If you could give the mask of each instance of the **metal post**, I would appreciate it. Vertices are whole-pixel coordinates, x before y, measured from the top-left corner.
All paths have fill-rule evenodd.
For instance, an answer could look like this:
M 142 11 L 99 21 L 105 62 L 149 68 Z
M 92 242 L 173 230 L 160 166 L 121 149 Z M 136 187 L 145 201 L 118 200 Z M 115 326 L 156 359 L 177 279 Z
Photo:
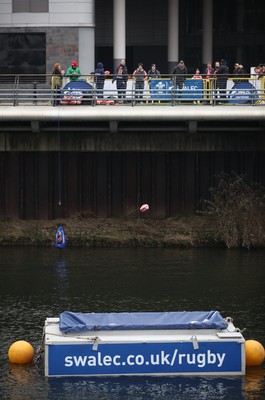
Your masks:
M 37 81 L 33 82 L 33 93 L 34 91 L 33 99 L 33 103 L 35 103 L 36 105 L 37 101 L 37 82 L 35 82 Z

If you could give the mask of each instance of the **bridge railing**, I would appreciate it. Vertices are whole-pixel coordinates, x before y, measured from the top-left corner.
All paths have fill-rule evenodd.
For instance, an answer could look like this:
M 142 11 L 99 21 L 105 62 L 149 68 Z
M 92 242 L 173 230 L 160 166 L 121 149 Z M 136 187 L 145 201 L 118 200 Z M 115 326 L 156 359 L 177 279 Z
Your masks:
M 115 80 L 113 75 L 105 75 L 100 79 L 94 75 L 83 75 L 72 81 L 73 77 L 62 77 L 47 75 L 1 75 L 0 77 L 0 106 L 8 105 L 15 106 L 38 105 L 38 106 L 85 105 L 95 106 L 102 105 L 127 105 L 131 106 L 146 105 L 164 106 L 190 105 L 195 106 L 202 105 L 215 106 L 220 104 L 227 105 L 265 105 L 265 77 L 251 76 L 237 76 L 231 75 L 226 78 L 219 76 L 208 76 L 195 77 L 191 75 L 180 76 L 162 75 L 158 78 L 148 77 L 140 83 L 129 75 Z

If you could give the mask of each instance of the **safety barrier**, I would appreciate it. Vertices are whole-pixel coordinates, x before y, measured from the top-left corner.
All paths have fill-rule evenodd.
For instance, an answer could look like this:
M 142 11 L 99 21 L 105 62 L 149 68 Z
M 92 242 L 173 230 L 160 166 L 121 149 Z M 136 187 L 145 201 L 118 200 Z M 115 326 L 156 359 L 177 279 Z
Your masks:
M 209 105 L 214 106 L 218 104 L 229 105 L 265 105 L 265 77 L 260 78 L 256 76 L 244 77 L 230 75 L 225 86 L 220 85 L 219 78 L 202 76 L 202 79 L 195 79 L 190 75 L 183 77 L 179 76 L 165 75 L 158 79 L 149 77 L 143 81 L 143 88 L 138 88 L 133 77 L 129 76 L 125 78 L 126 83 L 122 89 L 116 86 L 112 75 L 101 76 L 101 81 L 95 75 L 83 75 L 74 81 L 69 77 L 65 77 L 46 75 L 0 75 L 0 106 L 7 105 L 17 106 L 26 105 L 49 105 L 53 106 L 64 105 L 128 105 L 132 106 L 141 105 L 201 105 Z

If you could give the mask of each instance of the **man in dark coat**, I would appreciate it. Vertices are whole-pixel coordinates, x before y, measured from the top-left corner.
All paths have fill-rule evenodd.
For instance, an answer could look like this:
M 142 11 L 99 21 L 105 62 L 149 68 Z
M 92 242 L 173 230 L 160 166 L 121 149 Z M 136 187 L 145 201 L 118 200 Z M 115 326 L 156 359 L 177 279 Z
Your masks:
M 94 73 L 94 82 L 95 80 L 97 98 L 99 99 L 103 99 L 103 91 L 105 79 L 105 73 L 104 66 L 102 62 L 98 62 Z
M 227 64 L 226 60 L 222 59 L 221 59 L 220 63 L 220 67 L 215 71 L 216 77 L 216 88 L 220 90 L 219 91 L 220 102 L 225 101 L 226 97 L 226 89 L 229 72 L 229 68 L 227 65 Z
M 126 98 L 126 93 L 128 77 L 128 72 L 126 64 L 124 59 L 123 58 L 120 62 L 120 63 L 116 70 L 116 73 L 113 78 L 112 82 L 113 84 L 116 80 L 116 87 L 117 87 L 119 103 L 122 103 Z
M 172 74 L 172 80 L 177 94 L 176 98 L 181 98 L 181 94 L 184 83 L 186 79 L 187 72 L 187 68 L 183 60 L 180 60 L 177 66 L 174 67 Z

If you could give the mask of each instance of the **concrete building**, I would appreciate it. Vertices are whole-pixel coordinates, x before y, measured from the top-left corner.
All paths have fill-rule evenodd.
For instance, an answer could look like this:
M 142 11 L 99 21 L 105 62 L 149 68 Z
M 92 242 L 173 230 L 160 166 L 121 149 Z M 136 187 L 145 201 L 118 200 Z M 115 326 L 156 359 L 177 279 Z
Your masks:
M 53 66 L 55 62 L 60 62 L 65 69 L 69 66 L 73 60 L 78 59 L 81 71 L 87 72 L 94 70 L 95 32 L 95 21 L 94 0 L 77 0 L 73 1 L 65 0 L 0 0 L 0 48 L 1 54 L 0 69 L 0 73 L 51 73 Z
M 155 62 L 162 73 L 169 73 L 179 58 L 184 59 L 190 73 L 193 73 L 196 67 L 202 68 L 209 61 L 226 58 L 231 68 L 235 61 L 242 63 L 248 71 L 251 66 L 265 62 L 265 3 L 243 0 L 215 2 L 211 0 L 154 0 L 150 2 L 118 0 L 74 0 L 0 0 L 0 73 L 50 73 L 55 62 L 60 62 L 65 69 L 71 64 L 72 60 L 77 59 L 83 74 L 88 74 L 95 69 L 95 62 L 102 61 L 111 72 L 120 58 L 126 58 L 130 73 L 140 61 L 148 68 L 151 63 Z

